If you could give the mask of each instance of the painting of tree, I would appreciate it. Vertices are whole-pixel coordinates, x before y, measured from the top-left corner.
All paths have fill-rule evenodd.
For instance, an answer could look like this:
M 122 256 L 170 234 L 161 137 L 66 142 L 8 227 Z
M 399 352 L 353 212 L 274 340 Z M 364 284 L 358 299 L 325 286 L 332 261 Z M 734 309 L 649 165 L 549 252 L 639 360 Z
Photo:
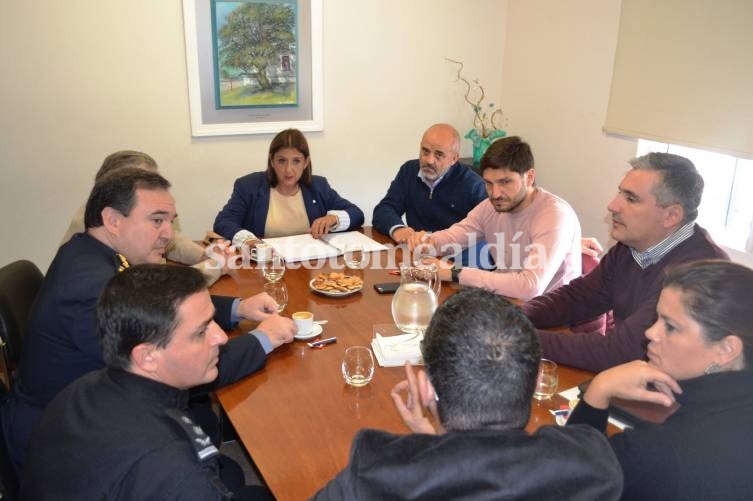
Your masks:
M 216 82 L 216 103 L 218 108 L 233 107 L 283 106 L 297 105 L 296 8 L 295 2 L 277 1 L 229 1 L 213 0 L 213 39 Z

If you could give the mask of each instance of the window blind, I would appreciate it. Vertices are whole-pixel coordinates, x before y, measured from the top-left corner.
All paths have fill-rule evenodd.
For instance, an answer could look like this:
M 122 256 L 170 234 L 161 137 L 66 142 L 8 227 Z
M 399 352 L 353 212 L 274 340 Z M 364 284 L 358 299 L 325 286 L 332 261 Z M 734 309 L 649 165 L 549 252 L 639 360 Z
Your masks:
M 753 158 L 753 0 L 623 0 L 608 111 L 604 127 L 605 132 L 718 151 L 738 157 Z

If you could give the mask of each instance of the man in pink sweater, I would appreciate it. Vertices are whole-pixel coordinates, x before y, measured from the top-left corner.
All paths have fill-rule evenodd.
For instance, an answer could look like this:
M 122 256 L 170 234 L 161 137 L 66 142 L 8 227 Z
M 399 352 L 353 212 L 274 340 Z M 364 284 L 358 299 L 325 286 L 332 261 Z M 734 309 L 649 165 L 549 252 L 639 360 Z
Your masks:
M 581 275 L 581 230 L 578 218 L 569 204 L 560 198 L 535 185 L 536 174 L 532 152 L 529 145 L 515 135 L 494 141 L 481 159 L 480 167 L 489 199 L 482 202 L 469 212 L 466 218 L 447 229 L 429 234 L 425 232 L 416 233 L 409 241 L 409 248 L 414 249 L 419 246 L 434 248 L 439 255 L 449 255 L 482 239 L 487 241 L 496 266 L 494 272 L 480 269 L 451 267 L 446 261 L 436 261 L 440 268 L 440 278 L 445 281 L 455 281 L 465 285 L 484 288 L 505 296 L 527 300 L 556 288 Z

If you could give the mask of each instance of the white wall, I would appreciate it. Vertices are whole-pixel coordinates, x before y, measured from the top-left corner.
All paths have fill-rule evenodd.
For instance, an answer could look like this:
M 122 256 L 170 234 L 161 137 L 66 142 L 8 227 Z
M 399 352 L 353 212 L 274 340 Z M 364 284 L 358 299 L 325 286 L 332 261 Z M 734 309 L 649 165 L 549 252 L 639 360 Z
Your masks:
M 228 197 L 235 177 L 264 167 L 270 135 L 194 139 L 190 134 L 181 1 L 177 0 L 104 0 L 97 2 L 78 0 L 42 0 L 29 2 L 4 2 L 0 16 L 0 153 L 0 220 L 2 224 L 1 264 L 26 256 L 45 269 L 51 260 L 74 209 L 86 200 L 96 170 L 106 154 L 119 149 L 141 149 L 155 157 L 166 177 L 171 180 L 184 232 L 199 239 Z M 326 176 L 340 193 L 362 206 L 369 222 L 371 213 L 401 163 L 416 156 L 422 131 L 433 122 L 448 121 L 463 131 L 469 128 L 472 116 L 445 56 L 465 61 L 469 77 L 479 77 L 492 97 L 500 95 L 507 8 L 507 0 L 324 0 L 325 131 L 309 134 L 315 171 Z M 470 154 L 470 143 L 464 142 L 464 154 Z
M 510 0 L 508 12 L 507 36 L 503 62 L 503 102 L 511 124 L 511 132 L 520 135 L 531 144 L 536 159 L 538 183 L 543 187 L 563 197 L 574 207 L 580 218 L 584 235 L 597 236 L 604 244 L 608 240 L 608 231 L 606 206 L 616 192 L 617 186 L 628 166 L 626 162 L 636 154 L 636 141 L 605 136 L 601 130 L 606 112 L 619 24 L 620 0 Z

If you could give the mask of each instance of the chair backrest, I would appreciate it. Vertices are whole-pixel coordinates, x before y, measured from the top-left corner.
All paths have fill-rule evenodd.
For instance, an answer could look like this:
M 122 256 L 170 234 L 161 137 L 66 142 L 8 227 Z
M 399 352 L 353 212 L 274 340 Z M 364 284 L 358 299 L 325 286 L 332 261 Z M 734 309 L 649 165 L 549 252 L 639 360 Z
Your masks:
M 18 480 L 10 459 L 4 434 L 2 430 L 2 423 L 0 423 L 0 498 L 4 501 L 16 501 L 18 498 L 18 493 L 19 489 Z M 6 385 L 0 380 L 0 400 L 4 400 L 7 396 L 8 391 Z
M 43 280 L 43 275 L 35 264 L 26 260 L 19 260 L 0 268 L 0 336 L 7 378 L 7 383 L 10 387 L 13 383 L 12 374 L 20 359 L 22 340 L 26 330 L 32 305 Z

